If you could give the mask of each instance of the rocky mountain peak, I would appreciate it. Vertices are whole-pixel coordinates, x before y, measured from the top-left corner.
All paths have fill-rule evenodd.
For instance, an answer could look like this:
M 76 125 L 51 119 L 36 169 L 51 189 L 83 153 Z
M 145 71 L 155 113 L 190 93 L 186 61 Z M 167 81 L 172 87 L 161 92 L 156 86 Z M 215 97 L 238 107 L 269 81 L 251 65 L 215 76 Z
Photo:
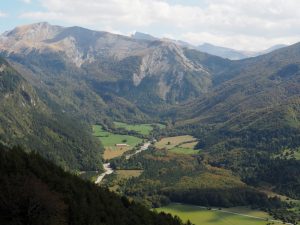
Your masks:
M 36 23 L 34 24 L 21 26 L 17 27 L 11 31 L 6 33 L 4 36 L 12 38 L 16 38 L 14 39 L 19 40 L 25 41 L 23 40 L 35 42 L 36 41 L 41 41 L 52 38 L 60 31 L 64 28 L 57 26 L 53 26 L 46 22 L 39 22 L 41 23 Z

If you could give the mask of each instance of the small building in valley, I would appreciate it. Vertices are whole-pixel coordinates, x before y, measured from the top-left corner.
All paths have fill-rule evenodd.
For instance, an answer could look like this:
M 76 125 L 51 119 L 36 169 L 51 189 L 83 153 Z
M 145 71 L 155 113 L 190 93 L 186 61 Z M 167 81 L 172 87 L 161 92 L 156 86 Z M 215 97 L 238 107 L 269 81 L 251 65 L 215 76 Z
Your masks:
M 123 144 L 115 144 L 116 147 L 128 147 L 129 145 L 125 143 L 121 143 Z

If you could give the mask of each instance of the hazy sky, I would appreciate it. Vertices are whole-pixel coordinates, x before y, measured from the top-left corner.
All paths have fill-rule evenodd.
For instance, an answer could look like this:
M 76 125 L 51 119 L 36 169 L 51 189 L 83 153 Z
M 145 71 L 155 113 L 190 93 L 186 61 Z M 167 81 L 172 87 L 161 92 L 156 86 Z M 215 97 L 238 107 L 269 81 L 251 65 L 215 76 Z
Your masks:
M 300 41 L 300 0 L 0 0 L 0 33 L 10 30 L 19 25 L 43 21 L 65 26 L 77 25 L 97 30 L 103 30 L 128 35 L 136 31 L 148 33 L 158 37 L 167 37 L 187 41 L 193 44 L 200 44 L 205 42 L 237 49 L 250 50 L 261 50 L 276 44 L 291 44 Z

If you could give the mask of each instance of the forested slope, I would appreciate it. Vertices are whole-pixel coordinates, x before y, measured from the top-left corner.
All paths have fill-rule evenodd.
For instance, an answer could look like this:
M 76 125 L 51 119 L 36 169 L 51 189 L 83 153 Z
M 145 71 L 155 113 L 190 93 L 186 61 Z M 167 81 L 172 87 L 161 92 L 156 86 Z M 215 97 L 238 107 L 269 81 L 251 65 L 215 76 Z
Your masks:
M 0 58 L 0 137 L 0 142 L 11 145 L 21 145 L 25 146 L 27 150 L 37 151 L 42 155 L 67 169 L 78 170 L 96 170 L 101 168 L 101 153 L 102 149 L 100 144 L 92 135 L 91 129 L 87 124 L 68 114 L 64 113 L 63 109 L 59 107 L 53 102 L 49 100 L 47 93 L 42 94 L 38 91 L 28 82 L 12 67 L 7 63 L 4 59 Z
M 145 225 L 182 225 L 183 223 L 177 218 L 173 218 L 169 215 L 161 214 L 157 214 L 139 205 L 129 201 L 126 197 L 120 197 L 89 182 L 82 180 L 76 176 L 67 173 L 49 161 L 43 159 L 38 155 L 34 153 L 28 154 L 24 153 L 20 148 L 9 149 L 1 145 L 0 147 L 0 223 L 8 225 L 23 224 L 28 224 L 61 225 L 65 224 L 80 225 L 99 225 L 130 225 L 134 224 Z

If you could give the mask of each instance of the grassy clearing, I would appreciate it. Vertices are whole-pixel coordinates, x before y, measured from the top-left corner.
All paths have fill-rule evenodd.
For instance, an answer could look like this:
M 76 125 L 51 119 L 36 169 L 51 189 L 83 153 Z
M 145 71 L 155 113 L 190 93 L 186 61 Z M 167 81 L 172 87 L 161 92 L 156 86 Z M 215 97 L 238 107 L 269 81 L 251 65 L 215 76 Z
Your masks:
M 174 204 L 176 203 L 168 205 L 170 206 L 155 209 L 159 212 L 163 211 L 170 214 L 179 216 L 183 221 L 189 220 L 196 225 L 267 225 L 267 218 L 271 218 L 267 213 L 260 211 L 256 210 L 252 210 L 248 208 L 244 207 L 238 207 L 226 209 L 219 210 L 213 211 L 215 210 L 208 210 L 199 206 L 188 205 L 180 204 Z M 247 216 L 237 215 L 232 213 L 237 213 L 245 215 L 249 215 Z M 260 219 L 249 217 L 248 216 L 258 217 L 264 219 Z M 274 223 L 274 225 L 278 225 L 282 223 Z
M 167 137 L 162 139 L 154 145 L 159 149 L 168 149 L 170 152 L 178 154 L 196 154 L 200 151 L 194 150 L 195 145 L 196 147 L 197 142 L 195 138 L 189 135 L 185 135 L 183 136 Z
M 125 152 L 131 149 L 138 144 L 142 142 L 142 139 L 132 136 L 128 135 L 124 135 L 114 134 L 110 132 L 104 131 L 101 126 L 97 125 L 93 125 L 93 130 L 94 136 L 98 137 L 103 145 L 105 149 L 105 151 L 103 157 L 105 159 L 111 159 L 120 156 Z M 116 144 L 121 144 L 124 143 L 128 145 L 127 147 L 116 147 Z
M 300 148 L 298 148 L 294 153 L 295 158 L 298 160 L 300 160 Z
M 114 134 L 103 130 L 101 126 L 98 125 L 94 125 L 93 128 L 94 135 L 100 139 L 105 148 L 109 147 L 113 149 L 115 149 L 114 148 L 116 144 L 125 143 L 132 147 L 142 142 L 142 139 L 132 136 L 128 135 L 124 135 Z
M 277 157 L 289 159 L 295 158 L 296 160 L 300 160 L 300 148 L 296 148 L 298 149 L 292 149 L 294 150 L 288 149 L 286 149 L 280 154 L 274 156 Z

